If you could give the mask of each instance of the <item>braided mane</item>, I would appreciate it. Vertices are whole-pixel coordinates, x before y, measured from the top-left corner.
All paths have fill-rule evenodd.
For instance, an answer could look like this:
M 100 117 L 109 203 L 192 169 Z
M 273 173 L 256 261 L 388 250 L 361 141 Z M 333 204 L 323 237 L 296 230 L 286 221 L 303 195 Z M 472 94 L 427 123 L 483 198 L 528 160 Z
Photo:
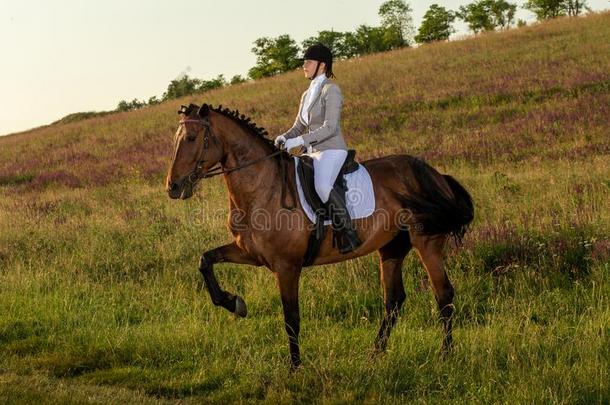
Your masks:
M 231 110 L 228 108 L 222 108 L 222 105 L 215 108 L 211 106 L 210 107 L 211 110 L 221 114 L 248 129 L 275 150 L 276 148 L 272 139 L 267 138 L 268 132 L 262 127 L 257 127 L 256 123 L 252 122 L 251 119 L 243 114 L 240 115 L 239 110 Z
M 222 109 L 222 104 L 215 108 L 209 104 L 209 109 L 220 114 L 232 120 L 251 132 L 268 145 L 274 150 L 277 150 L 273 140 L 267 138 L 268 132 L 263 127 L 259 127 L 248 117 L 243 114 L 240 114 L 238 110 L 231 110 L 227 108 Z M 196 104 L 191 103 L 188 106 L 182 105 L 178 112 L 180 114 L 188 116 L 199 109 L 201 107 Z

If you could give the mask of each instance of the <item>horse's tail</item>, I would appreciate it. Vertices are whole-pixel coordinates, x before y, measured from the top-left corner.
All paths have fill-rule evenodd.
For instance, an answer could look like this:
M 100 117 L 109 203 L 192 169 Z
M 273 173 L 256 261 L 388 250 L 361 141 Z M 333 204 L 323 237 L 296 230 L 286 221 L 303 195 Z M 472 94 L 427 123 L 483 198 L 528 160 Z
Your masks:
M 418 193 L 411 193 L 401 198 L 404 207 L 410 210 L 414 218 L 417 231 L 426 235 L 449 234 L 459 243 L 463 237 L 474 217 L 474 208 L 471 196 L 459 182 L 449 175 L 443 175 L 440 179 L 436 172 L 422 160 L 413 158 L 410 162 L 411 167 L 420 189 Z M 453 193 L 453 198 L 447 195 L 439 183 L 443 178 Z
M 455 237 L 457 241 L 461 242 L 462 239 L 474 217 L 474 207 L 472 199 L 470 195 L 464 187 L 455 179 L 449 175 L 443 175 L 443 176 L 449 185 L 455 197 L 455 201 L 456 215 L 458 219 L 456 222 L 456 227 L 450 233 Z

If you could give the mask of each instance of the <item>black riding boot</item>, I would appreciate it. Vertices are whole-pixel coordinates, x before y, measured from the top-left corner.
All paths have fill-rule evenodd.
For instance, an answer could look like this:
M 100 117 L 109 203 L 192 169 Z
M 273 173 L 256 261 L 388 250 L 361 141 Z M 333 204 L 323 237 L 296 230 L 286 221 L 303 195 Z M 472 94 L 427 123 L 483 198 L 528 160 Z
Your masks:
M 344 198 L 334 189 L 330 193 L 326 206 L 329 211 L 332 222 L 333 232 L 337 236 L 336 240 L 340 253 L 344 254 L 356 250 L 362 243 L 359 238 L 356 231 L 353 226 Z

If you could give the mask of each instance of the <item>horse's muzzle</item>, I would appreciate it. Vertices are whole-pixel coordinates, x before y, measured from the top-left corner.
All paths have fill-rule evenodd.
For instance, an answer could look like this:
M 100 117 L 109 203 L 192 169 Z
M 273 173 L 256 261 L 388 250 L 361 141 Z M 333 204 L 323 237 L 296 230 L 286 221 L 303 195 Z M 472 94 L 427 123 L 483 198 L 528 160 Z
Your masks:
M 181 194 L 181 192 L 179 184 L 175 182 L 173 182 L 167 186 L 166 189 L 170 198 L 175 199 L 179 198 Z
M 172 182 L 168 185 L 166 189 L 170 198 L 173 199 L 186 199 L 192 196 L 193 193 L 192 186 L 190 186 L 189 182 L 182 181 L 180 182 Z

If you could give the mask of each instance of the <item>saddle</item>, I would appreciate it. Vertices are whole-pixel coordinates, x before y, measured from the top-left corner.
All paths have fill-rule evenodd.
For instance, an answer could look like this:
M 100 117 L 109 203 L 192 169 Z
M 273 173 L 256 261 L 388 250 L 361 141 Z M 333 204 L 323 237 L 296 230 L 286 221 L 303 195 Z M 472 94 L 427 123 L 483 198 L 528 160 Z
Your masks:
M 325 204 L 320 199 L 315 189 L 313 159 L 309 156 L 303 155 L 298 157 L 297 166 L 297 172 L 302 189 L 304 197 L 315 213 L 316 219 L 315 226 L 310 235 L 307 250 L 303 260 L 303 266 L 311 265 L 314 261 L 318 254 L 320 246 L 326 234 L 325 221 L 331 219 Z M 347 186 L 344 175 L 354 172 L 359 169 L 359 164 L 355 160 L 356 150 L 350 149 L 335 181 L 333 188 L 342 198 L 344 202 L 347 191 Z M 334 230 L 333 237 L 333 246 L 336 246 L 338 242 L 338 234 Z

